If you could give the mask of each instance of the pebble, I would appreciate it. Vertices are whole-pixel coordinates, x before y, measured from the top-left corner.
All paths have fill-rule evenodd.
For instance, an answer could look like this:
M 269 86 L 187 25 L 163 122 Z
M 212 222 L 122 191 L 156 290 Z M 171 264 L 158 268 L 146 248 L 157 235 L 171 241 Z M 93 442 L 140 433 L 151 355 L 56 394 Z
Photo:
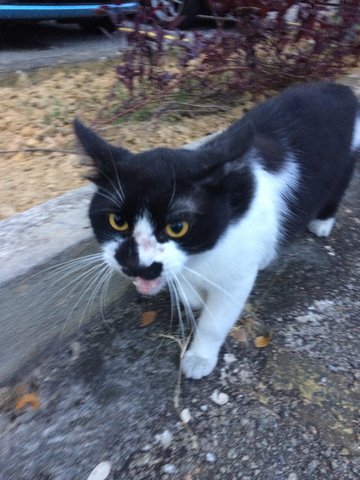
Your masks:
M 210 452 L 209 451 L 206 455 L 206 461 L 210 463 L 215 463 L 216 461 L 216 455 Z
M 172 441 L 173 437 L 172 433 L 168 430 L 166 430 L 160 434 L 155 435 L 155 440 L 161 444 L 163 448 L 168 448 L 170 445 Z
M 290 473 L 287 480 L 297 480 L 297 478 L 298 478 L 296 473 L 292 472 L 293 473 Z
M 230 449 L 227 454 L 227 458 L 230 459 L 236 459 L 238 456 L 238 451 L 235 449 Z
M 111 469 L 111 463 L 107 461 L 103 461 L 97 465 L 87 478 L 87 480 L 106 480 L 108 477 L 110 473 Z
M 185 423 L 189 423 L 191 420 L 192 419 L 190 411 L 188 408 L 186 408 L 181 411 L 180 416 L 181 420 Z
M 217 390 L 215 390 L 210 397 L 213 402 L 218 405 L 224 405 L 229 402 L 229 397 L 226 393 L 220 392 Z
M 176 473 L 177 469 L 176 469 L 175 465 L 171 464 L 165 464 L 163 467 L 163 472 L 168 474 L 172 474 Z
M 232 354 L 224 354 L 224 359 L 225 363 L 232 363 L 237 361 L 237 358 Z

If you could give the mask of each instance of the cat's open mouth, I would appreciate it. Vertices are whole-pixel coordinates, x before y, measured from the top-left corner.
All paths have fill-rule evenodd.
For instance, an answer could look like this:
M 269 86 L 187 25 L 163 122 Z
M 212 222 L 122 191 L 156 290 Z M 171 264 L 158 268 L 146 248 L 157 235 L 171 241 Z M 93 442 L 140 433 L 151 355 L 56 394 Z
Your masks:
M 149 280 L 144 279 L 140 277 L 136 277 L 133 282 L 138 292 L 145 295 L 153 295 L 158 293 L 163 287 L 166 282 L 164 278 L 160 276 L 155 279 Z

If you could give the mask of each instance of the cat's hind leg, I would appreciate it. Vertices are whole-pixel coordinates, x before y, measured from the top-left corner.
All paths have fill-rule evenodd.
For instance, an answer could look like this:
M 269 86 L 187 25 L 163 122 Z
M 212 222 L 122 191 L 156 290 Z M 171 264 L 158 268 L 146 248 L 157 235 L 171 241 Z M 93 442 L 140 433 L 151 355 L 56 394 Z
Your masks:
M 337 211 L 346 189 L 350 181 L 353 168 L 353 164 L 349 164 L 348 170 L 344 176 L 342 180 L 338 181 L 335 191 L 332 196 L 325 205 L 319 212 L 314 220 L 310 221 L 308 225 L 308 230 L 312 233 L 319 237 L 328 237 L 330 234 L 335 224 L 335 215 Z

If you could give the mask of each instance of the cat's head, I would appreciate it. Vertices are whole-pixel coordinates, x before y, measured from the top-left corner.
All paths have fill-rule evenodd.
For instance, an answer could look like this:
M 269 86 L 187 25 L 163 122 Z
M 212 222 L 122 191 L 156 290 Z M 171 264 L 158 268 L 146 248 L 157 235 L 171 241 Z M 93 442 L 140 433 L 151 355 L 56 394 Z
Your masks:
M 252 188 L 251 176 L 243 171 L 240 176 L 230 167 L 231 163 L 218 152 L 207 149 L 196 150 L 160 148 L 136 154 L 120 147 L 116 147 L 103 140 L 90 129 L 75 121 L 75 131 L 86 152 L 92 160 L 94 170 L 91 179 L 98 187 L 90 205 L 90 219 L 96 237 L 102 247 L 105 261 L 114 269 L 132 278 L 139 292 L 145 294 L 155 294 L 173 277 L 179 275 L 189 256 L 198 254 L 214 247 L 236 216 L 246 209 Z M 240 190 L 234 189 L 235 183 L 240 183 Z

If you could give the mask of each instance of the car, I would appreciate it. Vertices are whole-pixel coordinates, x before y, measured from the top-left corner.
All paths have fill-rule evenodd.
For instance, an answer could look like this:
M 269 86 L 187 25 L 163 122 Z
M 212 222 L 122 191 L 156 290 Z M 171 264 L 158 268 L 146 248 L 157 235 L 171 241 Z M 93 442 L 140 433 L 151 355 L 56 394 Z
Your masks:
M 151 8 L 156 19 L 164 26 L 168 26 L 169 27 L 173 25 L 184 27 L 191 26 L 199 15 L 206 16 L 214 13 L 218 16 L 223 17 L 235 10 L 239 5 L 239 0 L 224 0 L 220 1 L 214 0 L 143 0 L 142 4 L 151 7 Z M 256 5 L 256 1 L 249 2 L 248 0 L 242 2 L 247 8 L 250 2 L 251 6 Z
M 282 2 L 259 0 L 142 0 L 141 4 L 151 7 L 152 12 L 159 23 L 166 27 L 179 26 L 184 27 L 191 26 L 199 15 L 206 17 L 210 16 L 225 19 L 230 19 L 234 18 L 234 13 L 239 12 L 248 12 L 251 10 L 255 13 L 257 12 L 264 16 L 270 11 L 272 6 L 275 12 L 280 8 L 288 11 L 288 17 L 290 20 L 295 16 L 300 5 L 306 5 L 306 2 L 298 2 L 291 0 L 283 0 Z M 351 13 L 352 15 L 360 9 L 358 0 L 334 0 L 329 2 L 323 1 L 318 4 L 330 9 L 330 10 L 346 17 Z
M 67 0 L 66 2 L 60 1 L 43 1 L 39 0 L 35 1 L 8 1 L 0 0 L 0 23 L 9 22 L 29 21 L 36 22 L 48 20 L 54 20 L 61 23 L 77 23 L 89 30 L 95 29 L 99 26 L 110 26 L 111 24 L 109 13 L 118 16 L 127 13 L 135 13 L 139 7 L 139 1 L 122 0 L 114 1 L 111 3 L 88 0 L 82 1 Z

